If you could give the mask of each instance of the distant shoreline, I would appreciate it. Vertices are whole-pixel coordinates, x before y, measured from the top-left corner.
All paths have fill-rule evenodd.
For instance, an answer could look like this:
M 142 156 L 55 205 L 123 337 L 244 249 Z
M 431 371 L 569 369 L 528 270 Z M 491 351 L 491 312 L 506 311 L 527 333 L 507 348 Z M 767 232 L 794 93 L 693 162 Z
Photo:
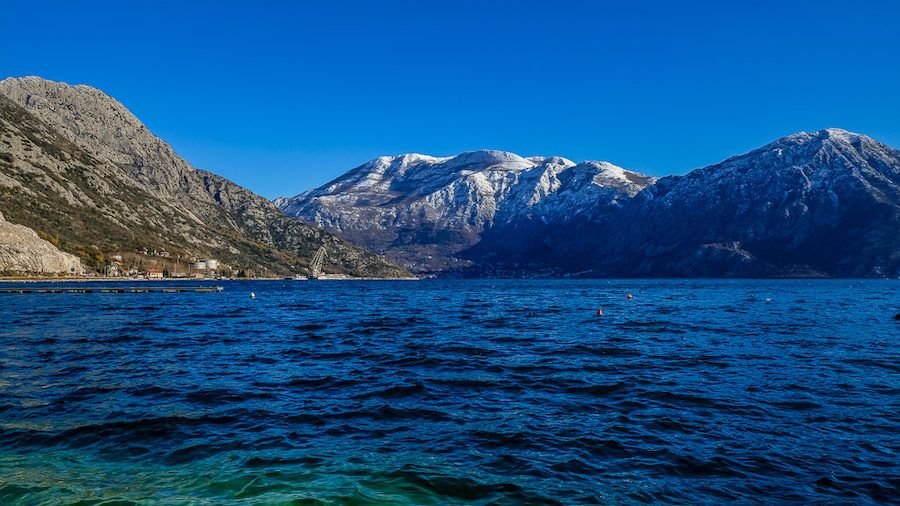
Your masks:
M 125 283 L 144 282 L 174 282 L 178 283 L 189 282 L 245 281 L 345 281 L 417 281 L 421 279 L 413 277 L 395 278 L 360 277 L 345 277 L 325 278 L 314 280 L 277 277 L 218 278 L 164 278 L 158 279 L 136 278 L 110 277 L 77 278 L 73 277 L 60 278 L 50 277 L 24 277 L 22 278 L 0 278 L 0 283 L 35 283 L 58 282 L 72 283 L 95 282 L 121 282 Z
M 818 276 L 783 276 L 761 277 L 596 277 L 508 277 L 498 276 L 476 277 L 438 277 L 425 276 L 420 277 L 385 278 L 379 277 L 325 277 L 318 279 L 274 277 L 218 278 L 168 278 L 156 279 L 116 277 L 0 277 L 0 283 L 83 283 L 90 282 L 135 283 L 152 282 L 175 283 L 190 282 L 195 283 L 225 281 L 307 281 L 316 282 L 339 281 L 417 281 L 432 279 L 507 280 L 535 281 L 540 280 L 593 280 L 598 281 L 607 280 L 646 280 L 650 279 L 663 280 L 765 280 L 774 281 L 783 280 L 830 281 L 853 280 L 898 280 L 898 278 L 886 277 L 840 277 Z

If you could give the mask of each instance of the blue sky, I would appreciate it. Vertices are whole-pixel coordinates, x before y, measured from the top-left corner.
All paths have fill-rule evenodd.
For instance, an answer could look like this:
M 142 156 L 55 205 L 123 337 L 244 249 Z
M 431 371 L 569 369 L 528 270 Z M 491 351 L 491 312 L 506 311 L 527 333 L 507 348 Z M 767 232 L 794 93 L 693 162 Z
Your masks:
M 900 148 L 900 2 L 648 1 L 617 2 L 584 1 L 312 2 L 265 1 L 43 2 L 6 1 L 0 25 L 5 43 L 0 50 L 0 75 L 39 75 L 53 80 L 94 85 L 118 99 L 195 166 L 217 172 L 268 197 L 293 194 L 318 185 L 379 154 L 414 152 L 442 155 L 483 148 L 502 149 L 525 155 L 560 155 L 576 160 L 605 160 L 654 175 L 681 173 L 747 150 L 789 133 L 835 126 L 861 132 Z

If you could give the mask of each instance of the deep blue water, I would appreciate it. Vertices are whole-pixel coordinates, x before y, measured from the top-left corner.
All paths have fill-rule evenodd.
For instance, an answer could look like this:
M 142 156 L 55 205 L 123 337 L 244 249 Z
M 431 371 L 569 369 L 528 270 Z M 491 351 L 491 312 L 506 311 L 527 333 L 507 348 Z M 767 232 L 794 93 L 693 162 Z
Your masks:
M 892 502 L 900 498 L 900 346 L 900 283 L 893 281 L 823 280 L 429 281 L 412 282 L 224 282 L 219 294 L 84 294 L 0 295 L 0 504 L 99 504 L 115 500 L 152 504 L 323 504 L 724 503 Z

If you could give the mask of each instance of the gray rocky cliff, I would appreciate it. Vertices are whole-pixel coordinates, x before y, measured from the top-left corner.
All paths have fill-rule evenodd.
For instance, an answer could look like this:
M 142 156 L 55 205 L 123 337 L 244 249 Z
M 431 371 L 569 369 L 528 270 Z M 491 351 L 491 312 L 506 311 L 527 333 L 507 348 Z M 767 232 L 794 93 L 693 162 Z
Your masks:
M 139 248 L 162 249 L 187 256 L 213 256 L 237 268 L 267 269 L 271 273 L 301 272 L 318 247 L 325 244 L 329 250 L 327 270 L 365 276 L 404 276 L 406 272 L 380 257 L 352 245 L 320 229 L 285 216 L 273 203 L 209 171 L 197 170 L 151 132 L 118 101 L 90 86 L 74 86 L 33 77 L 0 80 L 0 210 L 32 228 L 61 236 L 62 248 L 87 258 L 96 251 L 109 252 Z
M 35 231 L 27 227 L 7 222 L 0 212 L 0 273 L 9 274 L 68 275 L 79 275 L 83 273 L 81 262 L 76 256 L 62 252 L 51 243 L 39 237 Z

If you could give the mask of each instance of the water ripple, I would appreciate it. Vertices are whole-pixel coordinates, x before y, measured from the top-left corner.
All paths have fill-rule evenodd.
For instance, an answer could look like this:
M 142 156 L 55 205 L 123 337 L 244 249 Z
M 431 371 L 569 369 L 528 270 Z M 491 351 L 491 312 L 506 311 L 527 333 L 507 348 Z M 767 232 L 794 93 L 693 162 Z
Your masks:
M 220 294 L 97 294 L 78 296 L 20 295 L 3 297 L 0 333 L 0 504 L 156 502 L 211 504 L 242 502 L 273 504 L 442 504 L 759 503 L 888 503 L 900 496 L 900 331 L 900 289 L 892 281 L 655 281 L 457 281 L 415 282 L 228 282 Z

